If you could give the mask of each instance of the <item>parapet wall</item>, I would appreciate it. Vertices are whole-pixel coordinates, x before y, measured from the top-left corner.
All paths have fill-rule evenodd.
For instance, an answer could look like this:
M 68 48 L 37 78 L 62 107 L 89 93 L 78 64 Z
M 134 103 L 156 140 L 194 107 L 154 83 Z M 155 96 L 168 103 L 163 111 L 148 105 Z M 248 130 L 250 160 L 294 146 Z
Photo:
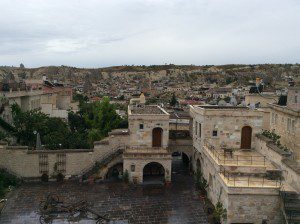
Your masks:
M 271 160 L 279 168 L 283 171 L 282 174 L 285 181 L 288 184 L 295 190 L 299 193 L 300 193 L 300 171 L 299 167 L 296 162 L 290 159 L 289 157 L 289 153 L 286 152 L 280 149 L 274 144 L 273 144 L 271 140 L 264 136 L 260 135 L 256 135 L 256 150 Z

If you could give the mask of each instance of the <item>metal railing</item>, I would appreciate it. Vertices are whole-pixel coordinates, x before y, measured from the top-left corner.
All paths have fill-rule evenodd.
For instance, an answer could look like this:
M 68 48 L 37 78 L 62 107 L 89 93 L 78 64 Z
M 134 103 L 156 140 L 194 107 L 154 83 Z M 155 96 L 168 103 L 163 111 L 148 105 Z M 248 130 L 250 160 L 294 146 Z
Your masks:
M 230 187 L 230 186 L 235 187 L 256 187 L 260 188 L 265 187 L 270 187 L 277 188 L 281 187 L 281 180 L 272 180 L 268 179 L 264 176 L 259 177 L 255 177 L 250 175 L 244 175 L 240 176 L 229 172 L 222 166 L 220 166 L 220 174 L 223 178 L 226 184 Z
M 234 152 L 226 153 L 225 151 L 217 150 L 216 150 L 214 146 L 208 145 L 207 144 L 203 146 L 213 155 L 213 156 L 217 161 L 219 164 L 226 165 L 259 165 L 266 166 L 266 158 L 265 156 L 251 155 L 234 155 Z
M 97 157 L 95 158 L 93 162 L 83 169 L 81 171 L 79 174 L 79 176 L 80 176 L 86 173 L 91 170 L 96 163 L 109 157 L 113 154 L 117 152 L 117 151 L 121 149 L 122 150 L 124 151 L 126 147 L 125 144 L 121 144 L 116 146 L 111 150 L 110 150 L 107 152 L 103 154 L 101 154 Z

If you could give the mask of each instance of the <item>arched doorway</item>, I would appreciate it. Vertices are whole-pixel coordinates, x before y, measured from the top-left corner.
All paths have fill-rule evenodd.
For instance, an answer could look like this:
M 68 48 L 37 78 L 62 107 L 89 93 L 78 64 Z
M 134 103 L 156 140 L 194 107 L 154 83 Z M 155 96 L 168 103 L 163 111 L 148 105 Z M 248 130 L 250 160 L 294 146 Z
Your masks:
M 185 167 L 189 167 L 190 160 L 187 154 L 186 154 L 182 152 L 182 162 Z
M 151 162 L 144 166 L 143 171 L 143 182 L 148 182 L 153 181 L 153 182 L 157 181 L 162 182 L 160 181 L 164 181 L 165 174 L 165 170 L 163 166 L 159 163 L 155 162 Z
M 241 149 L 251 149 L 251 144 L 252 132 L 252 128 L 249 126 L 245 126 L 242 128 L 241 137 Z
M 122 175 L 123 171 L 123 163 L 118 163 L 108 169 L 108 171 L 106 175 L 106 179 L 116 180 L 119 179 L 120 175 Z
M 185 153 L 181 151 L 177 152 L 173 152 L 172 155 L 172 180 L 176 180 L 182 176 L 183 175 L 187 175 L 189 172 L 191 168 L 190 165 L 190 160 L 189 156 Z
M 162 128 L 156 127 L 158 128 L 154 128 L 152 132 L 152 147 L 162 147 L 162 138 L 163 132 Z

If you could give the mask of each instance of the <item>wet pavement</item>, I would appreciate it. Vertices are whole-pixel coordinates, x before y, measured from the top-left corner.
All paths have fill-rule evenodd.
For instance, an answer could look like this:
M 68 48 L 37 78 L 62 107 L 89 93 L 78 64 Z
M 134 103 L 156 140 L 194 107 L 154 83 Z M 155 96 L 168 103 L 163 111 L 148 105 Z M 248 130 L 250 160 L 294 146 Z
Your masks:
M 147 185 L 139 186 L 128 186 L 122 183 L 96 183 L 92 185 L 72 182 L 56 183 L 35 183 L 25 184 L 19 188 L 12 192 L 4 209 L 0 217 L 0 223 L 25 224 L 40 223 L 39 204 L 50 192 L 60 196 L 60 200 L 67 204 L 76 202 L 80 200 L 87 200 L 90 207 L 99 214 L 107 217 L 111 220 L 109 223 L 121 224 L 130 223 L 136 224 L 151 223 L 172 223 L 176 224 L 195 223 L 200 224 L 208 223 L 203 208 L 202 203 L 194 190 L 193 178 L 187 174 L 187 170 L 180 165 L 179 160 L 175 160 L 172 175 L 172 185 L 168 187 Z M 70 222 L 66 219 L 60 219 L 59 215 L 52 223 L 74 223 Z M 96 223 L 92 220 L 82 219 L 75 222 L 76 223 Z

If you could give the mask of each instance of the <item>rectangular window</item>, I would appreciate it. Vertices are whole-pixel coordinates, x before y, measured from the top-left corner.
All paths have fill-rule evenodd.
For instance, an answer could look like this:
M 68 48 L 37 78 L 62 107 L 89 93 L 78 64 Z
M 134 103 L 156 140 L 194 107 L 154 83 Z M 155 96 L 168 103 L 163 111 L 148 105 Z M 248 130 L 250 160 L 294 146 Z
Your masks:
M 66 154 L 62 153 L 64 154 L 57 154 L 57 168 L 56 168 L 58 173 L 60 173 L 64 174 L 66 171 Z
M 199 123 L 198 126 L 198 135 L 201 139 L 201 123 Z
M 140 129 L 144 129 L 144 124 L 140 124 L 139 127 Z
M 217 130 L 213 130 L 212 135 L 213 137 L 217 137 L 218 135 L 218 131 Z
M 135 172 L 135 165 L 131 165 L 131 172 Z
M 197 137 L 198 133 L 198 122 L 195 122 L 195 134 Z
M 48 174 L 49 171 L 48 166 L 48 155 L 46 154 L 39 154 L 39 170 L 40 174 Z

